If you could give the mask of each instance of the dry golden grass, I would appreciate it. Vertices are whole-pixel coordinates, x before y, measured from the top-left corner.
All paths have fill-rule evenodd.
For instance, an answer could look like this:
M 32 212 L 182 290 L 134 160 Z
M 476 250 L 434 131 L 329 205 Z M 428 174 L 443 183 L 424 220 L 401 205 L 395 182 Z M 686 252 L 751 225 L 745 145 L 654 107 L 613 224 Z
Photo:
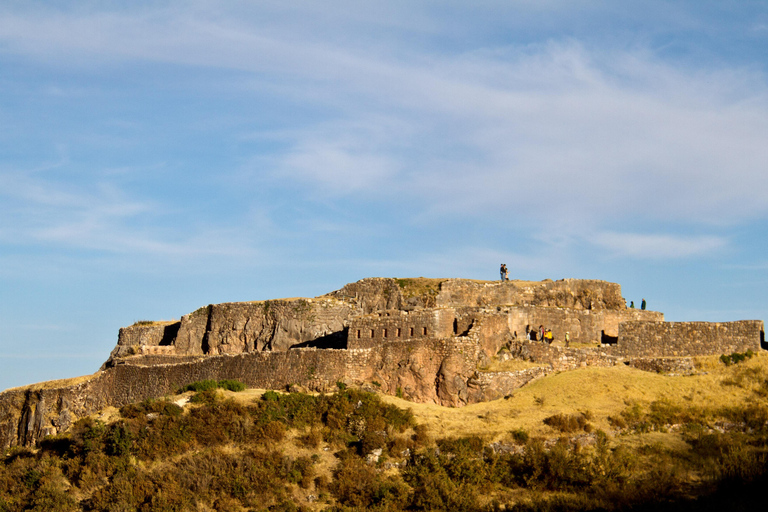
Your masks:
M 101 372 L 96 372 L 96 373 L 89 375 L 71 378 L 48 381 L 12 388 L 7 389 L 6 391 L 30 390 L 33 391 L 37 390 L 61 388 L 73 386 L 86 382 L 98 376 Z
M 176 318 L 171 320 L 141 320 L 134 322 L 131 327 L 136 326 L 158 326 L 169 325 L 180 322 Z
M 695 360 L 701 374 L 689 376 L 669 376 L 639 370 L 622 365 L 608 368 L 592 367 L 557 373 L 534 381 L 516 391 L 510 398 L 474 404 L 459 408 L 411 402 L 388 395 L 380 395 L 384 402 L 411 409 L 417 422 L 427 425 L 432 437 L 451 437 L 478 435 L 490 441 L 505 439 L 512 430 L 523 429 L 533 436 L 555 437 L 560 434 L 544 424 L 544 419 L 555 414 L 573 414 L 590 411 L 592 418 L 589 423 L 609 433 L 613 428 L 608 421 L 608 416 L 617 416 L 630 404 L 635 402 L 646 405 L 656 400 L 666 400 L 675 405 L 719 408 L 755 398 L 755 392 L 768 377 L 768 355 L 760 354 L 747 361 L 727 367 L 715 356 L 700 357 Z M 677 434 L 649 433 L 623 437 L 622 442 L 638 445 L 660 443 L 670 447 L 683 446 Z M 259 398 L 265 390 L 248 389 L 240 393 L 221 391 L 225 396 L 247 403 Z M 510 360 L 489 368 L 488 371 L 512 371 L 537 366 L 518 360 Z
M 726 367 L 717 356 L 700 357 L 695 360 L 700 374 L 689 376 L 671 376 L 647 372 L 622 365 L 608 368 L 592 367 L 557 373 L 538 379 L 515 391 L 512 397 L 455 408 L 411 402 L 388 395 L 380 395 L 383 401 L 413 411 L 417 423 L 428 426 L 430 435 L 437 438 L 477 435 L 488 441 L 508 440 L 510 431 L 522 429 L 532 436 L 556 437 L 561 434 L 543 423 L 544 418 L 557 414 L 567 415 L 590 412 L 592 426 L 610 433 L 614 430 L 608 421 L 609 416 L 618 416 L 629 404 L 636 403 L 646 406 L 655 400 L 665 400 L 674 405 L 719 408 L 757 399 L 766 400 L 766 396 L 756 393 L 766 388 L 768 377 L 768 354 L 759 354 L 749 360 Z M 685 447 L 678 434 L 655 432 L 622 437 L 622 442 L 633 446 L 659 443 L 671 448 Z M 261 397 L 265 390 L 249 388 L 241 392 L 219 390 L 220 395 L 244 403 L 251 403 Z M 488 371 L 511 371 L 538 366 L 518 360 L 511 360 L 489 367 Z M 293 456 L 319 453 L 296 445 L 295 438 L 303 433 L 292 433 L 283 446 Z M 92 376 L 38 384 L 53 387 L 85 381 Z M 108 408 L 97 416 L 108 423 L 118 418 L 119 412 Z M 322 461 L 323 473 L 334 465 L 330 459 Z
M 504 361 L 500 361 L 495 356 L 488 365 L 478 368 L 479 371 L 486 372 L 505 372 L 518 371 L 531 368 L 548 367 L 548 364 L 540 363 L 536 363 L 519 359 L 511 359 Z
M 726 367 L 713 356 L 700 359 L 701 368 L 707 368 L 706 373 L 692 376 L 668 376 L 647 372 L 624 366 L 608 368 L 591 367 L 553 374 L 535 381 L 516 391 L 511 398 L 469 405 L 458 409 L 429 404 L 419 404 L 388 396 L 381 397 L 385 402 L 412 409 L 417 422 L 427 424 L 432 436 L 441 437 L 479 435 L 490 441 L 502 439 L 512 430 L 522 429 L 535 436 L 555 436 L 559 434 L 543 423 L 544 418 L 557 414 L 573 414 L 589 411 L 593 419 L 589 422 L 608 433 L 613 429 L 606 418 L 617 415 L 631 403 L 648 404 L 653 401 L 663 399 L 682 406 L 722 407 L 744 402 L 747 398 L 753 398 L 763 379 L 768 378 L 768 356 L 763 354 L 739 364 Z M 637 443 L 676 442 L 673 434 L 645 434 L 636 438 Z M 750 378 L 742 378 L 743 387 L 728 382 L 737 382 L 741 374 L 747 374 Z

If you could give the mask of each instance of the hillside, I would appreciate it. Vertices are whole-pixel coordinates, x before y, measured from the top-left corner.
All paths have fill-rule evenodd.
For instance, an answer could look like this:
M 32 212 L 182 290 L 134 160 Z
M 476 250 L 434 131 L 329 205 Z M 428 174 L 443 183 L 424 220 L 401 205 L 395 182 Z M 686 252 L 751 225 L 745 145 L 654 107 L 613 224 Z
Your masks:
M 140 321 L 119 330 L 117 343 L 100 370 L 93 375 L 11 389 L 0 393 L 0 447 L 33 446 L 46 437 L 64 432 L 78 420 L 108 406 L 120 407 L 164 394 L 196 381 L 236 379 L 253 388 L 283 390 L 297 385 L 311 392 L 332 392 L 338 382 L 421 403 L 457 407 L 498 400 L 550 373 L 570 370 L 624 366 L 650 372 L 695 373 L 693 357 L 765 349 L 764 323 L 758 319 L 729 322 L 665 322 L 663 313 L 627 307 L 618 284 L 599 280 L 479 281 L 464 279 L 366 278 L 319 297 L 209 304 L 173 321 Z
M 295 386 L 292 393 L 248 389 L 241 391 L 203 389 L 205 384 L 192 385 L 195 389 L 117 408 L 109 407 L 78 421 L 64 433 L 42 440 L 37 447 L 7 449 L 0 465 L 0 510 L 229 510 L 566 510 L 673 510 L 762 510 L 768 443 L 768 355 L 747 353 L 728 358 L 697 357 L 693 375 L 656 374 L 625 366 L 589 367 L 547 375 L 500 399 L 456 408 L 414 402 L 376 392 L 375 383 L 356 389 L 339 384 L 336 394 L 311 394 Z M 224 381 L 223 386 L 239 390 L 236 382 Z

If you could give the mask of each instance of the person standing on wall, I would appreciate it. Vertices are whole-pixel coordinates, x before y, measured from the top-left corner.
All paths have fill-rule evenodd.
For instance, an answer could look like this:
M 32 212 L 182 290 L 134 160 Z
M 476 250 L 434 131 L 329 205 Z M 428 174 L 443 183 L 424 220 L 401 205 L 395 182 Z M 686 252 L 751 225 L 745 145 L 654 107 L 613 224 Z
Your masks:
M 641 310 L 646 310 L 646 300 L 643 298 L 641 302 Z
M 502 263 L 500 269 L 500 280 L 503 281 L 508 280 L 508 270 L 506 266 L 506 264 Z

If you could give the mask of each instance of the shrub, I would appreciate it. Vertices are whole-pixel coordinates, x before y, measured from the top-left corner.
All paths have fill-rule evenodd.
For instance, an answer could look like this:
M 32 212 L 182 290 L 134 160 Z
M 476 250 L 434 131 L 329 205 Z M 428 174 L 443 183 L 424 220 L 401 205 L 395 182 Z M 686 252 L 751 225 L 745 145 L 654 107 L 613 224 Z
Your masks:
M 364 508 L 379 507 L 383 510 L 392 509 L 396 510 L 402 509 L 407 502 L 409 497 L 408 488 L 398 478 L 385 478 L 379 475 L 376 470 L 357 457 L 347 457 L 342 459 L 333 474 L 334 479 L 330 486 L 331 492 L 342 506 Z
M 509 432 L 516 444 L 526 444 L 529 439 L 529 434 L 524 430 L 519 428 Z
M 141 417 L 153 413 L 169 416 L 180 416 L 184 409 L 173 403 L 165 400 L 157 400 L 149 398 L 137 404 L 130 404 L 120 408 L 120 412 L 123 417 L 131 419 Z
M 202 380 L 191 383 L 184 387 L 184 391 L 191 391 L 198 392 L 215 390 L 219 387 L 217 380 Z
M 227 390 L 235 392 L 240 392 L 246 389 L 246 385 L 238 380 L 233 380 L 227 379 L 225 380 L 220 380 L 218 383 L 218 387 Z
M 194 382 L 182 388 L 181 391 L 193 391 L 198 392 L 214 390 L 220 388 L 235 392 L 239 392 L 246 389 L 246 385 L 238 380 L 229 379 L 219 380 L 220 381 L 212 380 L 203 380 Z
M 751 358 L 756 354 L 749 348 L 746 352 L 742 353 L 735 352 L 729 355 L 724 354 L 720 356 L 720 360 L 727 366 L 739 363 Z
M 198 392 L 189 399 L 191 403 L 203 404 L 212 405 L 219 400 L 218 394 L 216 388 L 211 389 L 206 389 Z
M 557 414 L 546 418 L 543 421 L 545 424 L 564 433 L 574 432 L 578 430 L 583 430 L 587 432 L 591 432 L 591 426 L 587 421 L 590 416 L 589 413 L 579 413 L 570 415 Z
M 118 423 L 111 425 L 107 431 L 105 438 L 105 452 L 107 455 L 121 457 L 126 456 L 129 454 L 132 443 L 132 434 L 123 421 Z
M 322 440 L 322 434 L 321 430 L 313 427 L 305 434 L 297 438 L 298 444 L 306 448 L 313 449 L 317 448 Z

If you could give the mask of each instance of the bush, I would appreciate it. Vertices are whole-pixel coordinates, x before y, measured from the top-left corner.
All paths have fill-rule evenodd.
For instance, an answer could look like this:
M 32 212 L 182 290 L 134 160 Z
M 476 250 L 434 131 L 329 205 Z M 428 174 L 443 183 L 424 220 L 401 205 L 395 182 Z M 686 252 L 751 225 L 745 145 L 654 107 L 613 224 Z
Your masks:
M 579 414 L 568 415 L 558 414 L 548 417 L 543 420 L 544 423 L 549 426 L 564 433 L 574 432 L 579 430 L 583 430 L 587 432 L 591 432 L 591 426 L 587 420 L 591 417 L 589 413 L 577 413 Z
M 527 443 L 529 439 L 529 434 L 524 430 L 519 428 L 510 432 L 510 434 L 515 443 L 523 445 Z
M 186 391 L 191 391 L 198 392 L 214 390 L 218 388 L 218 382 L 215 380 L 200 380 L 192 383 L 183 388 L 185 392 Z
M 120 408 L 120 412 L 123 417 L 132 419 L 141 417 L 153 413 L 168 416 L 180 416 L 184 409 L 173 403 L 165 400 L 147 399 L 137 404 L 130 404 Z
M 189 399 L 191 403 L 212 405 L 216 403 L 219 399 L 216 387 L 212 389 L 206 389 L 198 392 Z
M 409 497 L 408 488 L 398 478 L 384 478 L 378 474 L 376 470 L 357 457 L 347 457 L 342 459 L 333 474 L 334 479 L 330 486 L 331 492 L 340 504 L 349 507 L 369 508 L 374 507 L 379 507 L 384 510 L 391 509 L 395 510 L 402 509 L 408 501 Z
M 746 352 L 742 353 L 735 352 L 729 355 L 724 354 L 720 356 L 720 360 L 727 366 L 739 363 L 751 358 L 756 354 L 749 348 Z
M 212 380 L 202 380 L 189 384 L 181 389 L 181 392 L 188 391 L 193 391 L 198 392 L 214 390 L 220 388 L 236 392 L 244 391 L 246 388 L 245 384 L 237 380 L 225 379 L 220 381 Z
M 240 392 L 246 390 L 246 385 L 238 380 L 232 380 L 226 379 L 228 380 L 220 380 L 218 383 L 218 387 L 227 390 L 235 392 Z

